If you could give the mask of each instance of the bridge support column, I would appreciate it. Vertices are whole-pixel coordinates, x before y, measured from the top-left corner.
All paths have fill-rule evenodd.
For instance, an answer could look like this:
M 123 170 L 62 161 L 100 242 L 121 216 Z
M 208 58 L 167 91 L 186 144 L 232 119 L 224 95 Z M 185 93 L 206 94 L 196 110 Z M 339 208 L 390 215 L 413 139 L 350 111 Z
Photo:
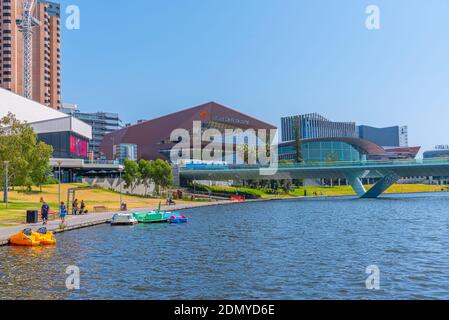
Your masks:
M 350 174 L 346 174 L 346 177 L 348 182 L 352 187 L 358 196 L 361 198 L 366 194 L 366 190 L 360 178 L 361 174 L 360 175 L 356 173 L 352 173 Z
M 400 176 L 393 172 L 391 172 L 385 176 L 373 186 L 370 190 L 366 191 L 360 178 L 363 177 L 363 173 L 356 173 L 346 174 L 347 179 L 349 183 L 352 187 L 358 196 L 362 199 L 374 199 L 378 197 L 383 193 L 390 187 L 400 179 Z
M 400 176 L 393 172 L 391 172 L 383 178 L 377 183 L 360 198 L 368 199 L 372 199 L 376 198 L 386 191 L 389 188 L 401 178 Z

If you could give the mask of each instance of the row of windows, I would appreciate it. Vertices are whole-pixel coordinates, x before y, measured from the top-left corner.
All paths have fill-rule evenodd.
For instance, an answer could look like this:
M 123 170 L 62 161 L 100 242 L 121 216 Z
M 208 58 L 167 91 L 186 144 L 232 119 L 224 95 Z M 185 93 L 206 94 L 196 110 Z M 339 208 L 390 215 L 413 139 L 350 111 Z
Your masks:
M 303 143 L 301 146 L 301 155 L 305 162 L 325 162 L 330 161 L 334 162 L 339 161 L 361 161 L 365 153 L 359 147 L 343 142 L 313 142 L 311 143 Z M 294 160 L 296 157 L 296 149 L 294 145 L 288 145 L 279 147 L 279 156 L 281 160 Z

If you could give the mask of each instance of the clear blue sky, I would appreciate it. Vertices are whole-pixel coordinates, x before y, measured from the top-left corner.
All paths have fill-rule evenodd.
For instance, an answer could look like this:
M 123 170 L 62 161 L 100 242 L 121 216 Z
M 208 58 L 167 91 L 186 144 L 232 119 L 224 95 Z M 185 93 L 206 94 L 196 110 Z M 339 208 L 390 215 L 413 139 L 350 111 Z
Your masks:
M 423 145 L 426 150 L 437 144 L 449 143 L 449 1 L 441 0 L 159 0 L 107 1 L 103 0 L 63 0 L 61 5 L 77 4 L 81 10 L 81 30 L 63 30 L 63 101 L 76 103 L 85 111 L 107 111 L 120 113 L 125 122 L 148 119 L 214 100 L 279 126 L 281 116 L 303 113 L 318 112 L 332 120 L 353 121 L 374 126 L 409 125 L 410 145 Z M 381 11 L 381 30 L 371 32 L 365 28 L 365 10 L 368 4 L 377 4 Z

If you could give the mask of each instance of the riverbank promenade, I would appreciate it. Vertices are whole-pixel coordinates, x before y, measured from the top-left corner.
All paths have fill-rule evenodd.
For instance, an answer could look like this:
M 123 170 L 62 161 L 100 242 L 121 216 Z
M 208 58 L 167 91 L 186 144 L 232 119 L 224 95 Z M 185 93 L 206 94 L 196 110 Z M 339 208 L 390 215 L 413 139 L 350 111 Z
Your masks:
M 60 220 L 49 221 L 46 227 L 50 231 L 57 233 L 94 226 L 106 223 L 111 220 L 113 216 L 116 212 L 109 212 L 107 213 L 94 213 L 86 215 L 72 216 L 68 216 L 66 220 L 66 225 L 64 229 L 60 229 Z M 0 246 L 9 244 L 9 238 L 23 230 L 29 228 L 36 230 L 42 226 L 42 223 L 38 224 L 26 224 L 10 227 L 0 228 Z M 164 206 L 160 209 L 163 211 L 176 211 L 194 208 L 229 204 L 234 202 L 226 200 L 222 201 L 208 202 L 203 203 L 199 202 L 185 203 L 173 206 Z M 127 212 L 127 213 L 142 212 L 147 212 L 158 209 L 156 208 L 139 208 Z

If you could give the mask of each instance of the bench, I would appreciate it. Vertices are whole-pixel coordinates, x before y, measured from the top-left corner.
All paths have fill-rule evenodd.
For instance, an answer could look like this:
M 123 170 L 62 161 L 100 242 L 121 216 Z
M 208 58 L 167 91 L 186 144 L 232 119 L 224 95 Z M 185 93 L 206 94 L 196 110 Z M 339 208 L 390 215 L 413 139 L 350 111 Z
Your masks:
M 105 206 L 94 206 L 93 210 L 95 211 L 93 212 L 107 212 L 108 210 L 109 209 Z

